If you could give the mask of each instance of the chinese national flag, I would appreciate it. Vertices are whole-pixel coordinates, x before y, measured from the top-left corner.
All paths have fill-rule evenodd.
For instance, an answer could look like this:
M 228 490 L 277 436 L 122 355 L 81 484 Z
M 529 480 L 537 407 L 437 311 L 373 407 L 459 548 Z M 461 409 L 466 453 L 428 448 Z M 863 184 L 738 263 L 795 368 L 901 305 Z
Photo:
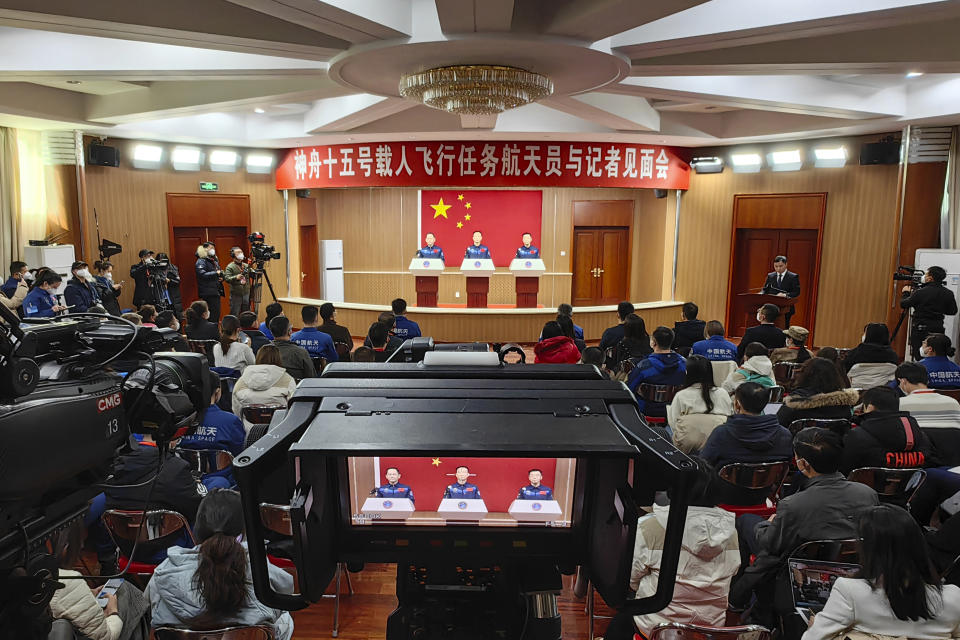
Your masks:
M 424 243 L 423 238 L 429 231 L 436 235 L 436 245 L 444 250 L 447 267 L 459 267 L 467 247 L 471 244 L 474 231 L 480 230 L 483 235 L 482 243 L 489 248 L 496 267 L 508 267 L 515 254 L 517 248 L 522 245 L 521 235 L 526 231 L 533 235 L 533 246 L 540 247 L 541 233 L 542 192 L 521 190 L 447 190 L 421 190 L 420 233 L 421 247 Z
M 455 471 L 459 465 L 467 465 L 471 474 L 467 481 L 477 486 L 489 512 L 506 512 L 522 487 L 528 485 L 528 471 L 533 468 L 541 469 L 543 475 L 542 484 L 555 489 L 556 460 L 543 458 L 477 458 L 440 456 L 435 458 L 425 457 L 381 457 L 379 467 L 381 476 L 377 481 L 377 487 L 387 482 L 383 475 L 389 467 L 397 467 L 401 474 L 400 483 L 411 486 L 415 497 L 417 510 L 434 511 L 438 508 L 446 487 L 456 482 Z

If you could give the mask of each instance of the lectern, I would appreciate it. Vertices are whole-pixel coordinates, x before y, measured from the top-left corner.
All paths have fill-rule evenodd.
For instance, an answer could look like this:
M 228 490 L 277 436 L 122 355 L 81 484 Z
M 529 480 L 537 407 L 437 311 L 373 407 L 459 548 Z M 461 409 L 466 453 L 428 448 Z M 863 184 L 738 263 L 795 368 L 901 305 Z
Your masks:
M 472 308 L 486 308 L 489 285 L 489 277 L 496 271 L 492 259 L 477 259 L 465 258 L 459 270 L 466 275 L 467 307 Z
M 521 308 L 536 308 L 540 277 L 545 271 L 545 266 L 542 259 L 532 259 L 519 258 L 512 260 L 509 269 L 515 275 L 516 299 L 516 307 Z
M 511 517 L 519 522 L 549 522 L 558 520 L 562 520 L 562 511 L 559 504 L 556 500 L 524 500 L 518 499 L 513 501 L 507 511 Z
M 414 257 L 409 266 L 409 271 L 415 275 L 417 299 L 417 307 L 437 307 L 438 277 L 444 270 L 444 262 L 437 258 L 424 258 Z
M 405 520 L 411 516 L 415 510 L 413 502 L 408 498 L 384 498 L 370 497 L 365 500 L 360 512 L 372 520 L 392 521 Z
M 784 314 L 790 310 L 790 308 L 796 304 L 798 298 L 781 297 L 776 295 L 759 293 L 742 293 L 737 296 L 744 306 L 745 320 L 744 327 L 749 327 L 758 324 L 755 318 L 757 309 L 765 304 L 772 304 L 778 307 L 780 313 L 775 322 L 775 326 L 784 329 L 785 325 Z
M 447 498 L 442 499 L 437 511 L 439 516 L 446 520 L 459 521 L 479 521 L 486 515 L 488 511 L 482 499 L 468 499 Z

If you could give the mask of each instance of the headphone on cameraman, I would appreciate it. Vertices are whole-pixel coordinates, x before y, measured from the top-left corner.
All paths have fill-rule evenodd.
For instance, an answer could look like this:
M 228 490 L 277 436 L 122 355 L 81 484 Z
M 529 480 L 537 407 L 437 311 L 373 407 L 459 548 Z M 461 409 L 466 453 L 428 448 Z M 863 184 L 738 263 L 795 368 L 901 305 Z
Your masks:
M 519 354 L 520 358 L 519 364 L 526 364 L 526 356 L 524 350 L 518 345 L 514 343 L 508 343 L 503 345 L 498 349 L 500 364 L 506 364 L 505 361 L 506 356 L 511 353 L 515 353 Z

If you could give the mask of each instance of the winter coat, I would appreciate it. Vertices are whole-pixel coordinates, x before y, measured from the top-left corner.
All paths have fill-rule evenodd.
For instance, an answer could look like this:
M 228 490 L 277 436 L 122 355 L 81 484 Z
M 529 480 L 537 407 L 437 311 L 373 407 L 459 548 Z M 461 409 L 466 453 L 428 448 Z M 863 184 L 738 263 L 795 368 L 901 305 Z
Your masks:
M 9 309 L 14 310 L 21 306 L 28 293 L 28 287 L 26 281 L 21 279 L 22 280 L 16 281 L 17 285 L 11 292 L 9 296 L 6 295 L 0 296 L 0 301 L 2 301 L 3 305 Z
M 337 324 L 334 320 L 328 320 L 318 327 L 319 330 L 330 335 L 334 342 L 341 342 L 348 345 L 352 351 L 353 345 L 353 341 L 348 328 L 342 325 Z
M 240 331 L 249 338 L 249 345 L 255 356 L 261 346 L 270 343 L 270 339 L 265 336 L 259 329 L 244 329 Z
M 35 286 L 24 298 L 23 303 L 23 308 L 25 317 L 55 317 L 56 315 L 52 308 L 58 303 L 53 294 L 43 289 L 39 286 Z
M 633 619 L 640 631 L 646 635 L 659 623 L 672 622 L 712 626 L 724 626 L 730 582 L 741 564 L 734 514 L 716 507 L 690 506 L 687 512 L 673 597 L 669 605 L 659 612 L 637 616 Z M 662 558 L 666 525 L 669 507 L 654 504 L 653 513 L 642 517 L 638 522 L 630 584 L 637 598 L 649 597 L 656 592 Z
M 540 341 L 536 344 L 534 349 L 535 355 L 535 363 L 575 364 L 579 362 L 580 358 L 580 353 L 576 345 L 572 339 L 566 336 L 557 336 Z
M 235 415 L 242 416 L 243 408 L 255 404 L 272 404 L 287 405 L 296 388 L 296 384 L 293 378 L 281 367 L 269 364 L 255 364 L 247 367 L 235 384 L 232 396 L 232 410 Z M 244 426 L 248 431 L 252 424 L 244 420 Z
M 185 328 L 185 333 L 188 340 L 219 340 L 220 335 L 219 330 L 216 324 L 202 319 L 196 324 L 187 324 Z
M 885 385 L 894 380 L 896 369 L 896 365 L 889 363 L 865 363 L 861 362 L 853 366 L 848 373 L 848 378 L 852 387 L 860 389 L 867 389 L 872 387 Z
M 155 570 L 145 592 L 151 602 L 152 624 L 154 628 L 165 626 L 187 627 L 198 618 L 206 614 L 206 606 L 193 580 L 199 565 L 199 546 L 192 548 L 173 547 L 168 550 L 168 557 Z M 247 598 L 243 607 L 216 621 L 218 627 L 237 626 L 274 625 L 278 640 L 290 640 L 293 632 L 293 621 L 288 612 L 270 608 L 258 601 L 254 590 L 248 561 L 246 576 Z M 269 580 L 275 590 L 282 593 L 293 593 L 293 576 L 268 563 Z
M 800 347 L 780 347 L 770 352 L 769 357 L 772 364 L 776 364 L 782 362 L 801 362 L 810 359 L 811 355 L 807 350 L 806 357 L 802 360 L 800 360 L 801 351 Z
M 673 349 L 687 348 L 692 347 L 694 343 L 698 342 L 704 339 L 705 333 L 705 321 L 697 319 L 675 322 L 674 329 L 674 336 Z
M 315 368 L 308 352 L 302 347 L 288 340 L 274 340 L 273 343 L 279 349 L 284 368 L 290 376 L 297 380 L 316 376 Z
M 864 342 L 853 348 L 848 352 L 842 363 L 845 371 L 849 372 L 854 365 L 862 363 L 882 363 L 899 364 L 900 361 L 895 351 L 888 345 L 868 342 Z
M 205 488 L 192 477 L 190 464 L 169 452 L 165 454 L 163 466 L 155 482 L 146 482 L 156 476 L 159 458 L 156 446 L 140 443 L 119 458 L 111 484 L 105 485 L 106 503 L 108 509 L 142 509 L 149 493 L 151 507 L 171 509 L 186 517 L 188 521 L 193 522 L 201 500 L 206 493 Z
M 230 293 L 231 297 L 249 297 L 251 285 L 248 265 L 242 263 L 238 263 L 232 259 L 223 270 L 224 274 L 224 279 L 230 286 Z M 240 283 L 241 278 L 245 281 Z
M 652 352 L 650 345 L 649 337 L 645 338 L 624 338 L 615 344 L 611 357 L 607 357 L 605 361 L 605 366 L 610 370 L 619 374 L 622 363 L 629 359 L 640 359 L 648 357 Z
M 753 342 L 759 342 L 765 346 L 770 350 L 785 346 L 785 335 L 781 329 L 772 324 L 762 324 L 747 328 L 738 346 L 738 360 L 742 360 L 747 346 Z
M 119 305 L 118 299 L 121 289 L 114 289 L 112 280 L 102 276 L 95 276 L 95 285 L 102 305 L 109 314 L 117 316 L 121 315 L 121 309 Z
M 678 392 L 667 408 L 668 423 L 673 426 L 681 416 L 691 414 L 708 414 L 707 407 L 702 398 L 702 385 L 698 383 Z M 728 393 L 717 387 L 713 387 L 710 391 L 710 397 L 713 404 L 713 410 L 708 413 L 729 416 L 733 414 L 733 405 Z
M 218 273 L 220 266 L 215 256 L 211 257 L 204 257 L 198 258 L 195 264 L 195 269 L 197 277 L 198 296 L 202 298 L 212 296 L 224 296 L 224 289 Z
M 219 341 L 213 346 L 214 366 L 230 368 L 242 372 L 246 367 L 255 364 L 255 357 L 251 347 L 238 341 L 234 341 L 230 346 L 225 355 L 222 347 Z
M 603 331 L 599 347 L 604 350 L 616 345 L 624 338 L 625 332 L 625 326 L 622 322 L 619 324 L 608 328 Z
M 754 382 L 766 387 L 776 386 L 773 376 L 772 364 L 770 360 L 767 356 L 753 356 L 743 363 L 741 367 L 730 373 L 721 385 L 723 389 L 732 395 L 740 384 L 747 382 Z
M 181 288 L 181 278 L 178 267 L 171 262 L 167 270 L 167 290 L 170 301 L 178 314 L 183 312 Z
M 75 276 L 68 281 L 64 293 L 64 298 L 67 305 L 72 307 L 69 312 L 77 313 L 86 312 L 92 307 L 100 303 L 94 284 Z
M 825 393 L 813 394 L 805 393 L 803 389 L 798 389 L 784 399 L 784 403 L 776 414 L 780 424 L 788 428 L 793 421 L 803 419 L 851 419 L 854 407 L 859 402 L 859 392 L 854 389 L 845 389 Z
M 639 396 L 639 388 L 642 383 L 652 384 L 682 386 L 685 381 L 686 363 L 685 359 L 675 352 L 654 353 L 640 362 L 631 370 L 626 385 L 637 395 L 639 411 L 649 416 L 660 417 L 666 417 L 666 403 L 646 403 L 644 399 Z
M 938 466 L 931 443 L 914 418 L 905 412 L 874 411 L 862 415 L 858 426 L 845 434 L 843 441 L 843 458 L 840 469 L 845 474 L 859 467 L 918 468 Z
M 76 579 L 65 579 L 61 581 L 64 587 L 55 591 L 49 604 L 51 616 L 55 619 L 67 619 L 76 631 L 92 640 L 117 640 L 122 633 L 123 623 L 120 615 L 105 616 L 93 593 L 84 580 Z M 62 577 L 78 578 L 81 574 L 76 571 L 61 568 L 58 573 Z

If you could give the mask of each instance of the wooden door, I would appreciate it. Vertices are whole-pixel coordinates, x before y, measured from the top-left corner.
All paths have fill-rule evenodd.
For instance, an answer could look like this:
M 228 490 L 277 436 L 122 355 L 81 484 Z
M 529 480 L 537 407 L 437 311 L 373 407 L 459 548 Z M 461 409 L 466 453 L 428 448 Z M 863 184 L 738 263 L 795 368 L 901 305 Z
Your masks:
M 235 246 L 241 247 L 246 257 L 250 257 L 246 228 L 238 226 L 231 226 L 229 227 L 207 227 L 207 234 L 208 241 L 213 242 L 217 252 L 218 259 L 222 267 L 225 267 L 231 259 L 230 253 L 230 249 Z
M 628 271 L 629 229 L 624 227 L 574 227 L 572 304 L 576 306 L 589 306 L 615 304 L 626 299 L 628 286 Z
M 300 227 L 299 241 L 301 273 L 301 296 L 309 298 L 320 298 L 320 276 L 317 225 L 305 225 Z
M 196 250 L 206 239 L 206 229 L 202 227 L 174 227 L 173 253 L 170 258 L 178 267 L 181 278 L 181 296 L 185 307 L 198 299 L 197 292 L 197 281 L 195 269 L 196 258 Z
M 818 233 L 813 230 L 783 230 L 780 235 L 780 254 L 788 257 L 788 270 L 798 274 L 800 281 L 801 293 L 795 306 L 795 312 L 791 320 L 791 324 L 810 329 L 813 323 L 811 297 L 816 270 L 817 248 Z

